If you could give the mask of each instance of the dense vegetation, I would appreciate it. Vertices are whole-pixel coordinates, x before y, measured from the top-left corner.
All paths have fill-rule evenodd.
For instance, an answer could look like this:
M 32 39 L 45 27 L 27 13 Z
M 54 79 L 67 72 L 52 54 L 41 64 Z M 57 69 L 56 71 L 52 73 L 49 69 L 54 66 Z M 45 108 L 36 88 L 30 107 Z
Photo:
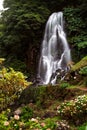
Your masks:
M 83 130 L 87 129 L 87 0 L 81 1 L 83 0 L 54 0 L 49 2 L 48 0 L 42 1 L 44 0 L 26 0 L 28 1 L 20 0 L 4 0 L 4 7 L 7 9 L 1 13 L 0 22 L 0 79 L 0 130 L 33 130 Z M 63 11 L 65 19 L 65 28 L 70 48 L 71 48 L 72 58 L 76 65 L 71 65 L 71 69 L 65 76 L 64 80 L 62 81 L 58 79 L 58 84 L 53 86 L 49 84 L 50 85 L 44 86 L 36 86 L 26 80 L 32 81 L 30 80 L 35 77 L 37 70 L 38 62 L 40 54 L 40 48 L 46 22 L 50 14 L 54 13 L 59 11 Z
M 11 68 L 12 69 L 8 69 L 1 65 L 0 78 L 0 129 L 3 130 L 23 130 L 21 129 L 30 130 L 85 130 L 87 127 L 87 56 L 86 55 L 81 61 L 74 65 L 66 77 L 65 80 L 58 82 L 58 84 L 53 86 L 49 84 L 50 85 L 44 86 L 39 86 L 29 85 L 29 83 L 24 79 L 26 78 L 21 72 L 15 71 Z M 2 63 L 4 59 L 0 59 L 0 63 Z M 73 76 L 72 74 L 73 72 L 77 73 Z
M 87 54 L 87 48 L 87 22 L 87 16 L 86 18 L 87 12 L 87 8 L 86 10 L 87 4 L 87 0 L 83 1 L 79 0 L 75 1 L 71 0 L 72 1 L 60 0 L 54 0 L 49 3 L 49 1 L 45 0 L 46 1 L 38 0 L 36 1 L 32 0 L 26 1 L 20 0 L 22 1 L 12 0 L 14 1 L 9 0 L 5 0 L 4 3 L 4 7 L 8 9 L 3 12 L 2 11 L 2 16 L 0 19 L 0 53 L 1 57 L 5 57 L 6 59 L 6 65 L 9 65 L 17 70 L 21 70 L 26 73 L 27 72 L 32 73 L 30 74 L 35 74 L 37 70 L 38 61 L 40 53 L 40 48 L 46 22 L 50 14 L 54 12 L 63 11 L 65 18 L 66 23 L 65 24 L 65 28 L 67 33 L 68 41 L 70 45 L 73 59 L 75 61 L 77 61 Z

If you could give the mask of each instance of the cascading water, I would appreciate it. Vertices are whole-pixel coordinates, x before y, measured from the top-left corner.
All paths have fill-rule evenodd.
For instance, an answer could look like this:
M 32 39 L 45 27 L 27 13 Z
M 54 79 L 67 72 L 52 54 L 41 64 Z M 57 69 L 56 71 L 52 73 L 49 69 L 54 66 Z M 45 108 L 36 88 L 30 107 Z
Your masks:
M 57 12 L 59 13 L 53 13 L 49 18 L 46 25 L 44 37 L 42 44 L 41 53 L 40 62 L 39 60 L 39 65 L 38 76 L 40 77 L 42 84 L 50 84 L 48 83 L 55 84 L 56 82 L 57 75 L 56 77 L 55 75 L 52 79 L 52 75 L 56 73 L 57 70 L 61 70 L 62 72 L 62 70 L 67 71 L 67 65 L 69 61 L 70 63 L 71 59 L 70 50 L 67 42 L 66 35 L 64 31 L 64 27 L 63 14 L 62 12 Z

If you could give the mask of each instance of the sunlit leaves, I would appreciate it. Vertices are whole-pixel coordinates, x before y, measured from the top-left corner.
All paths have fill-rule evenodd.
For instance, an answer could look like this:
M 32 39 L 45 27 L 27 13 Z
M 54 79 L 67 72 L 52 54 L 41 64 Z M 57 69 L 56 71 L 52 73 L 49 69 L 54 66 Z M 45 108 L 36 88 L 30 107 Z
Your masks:
M 20 95 L 24 88 L 30 84 L 24 79 L 26 78 L 23 74 L 23 73 L 16 71 L 13 69 L 12 68 L 8 69 L 4 67 L 0 70 L 0 110 L 3 110 L 3 108 L 6 108 L 8 104 L 13 103 L 15 99 L 17 99 Z

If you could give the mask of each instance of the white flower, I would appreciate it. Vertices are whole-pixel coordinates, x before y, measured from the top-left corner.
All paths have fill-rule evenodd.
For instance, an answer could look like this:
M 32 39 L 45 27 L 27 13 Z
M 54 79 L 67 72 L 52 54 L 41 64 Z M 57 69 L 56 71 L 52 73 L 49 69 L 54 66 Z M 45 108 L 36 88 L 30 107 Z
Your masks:
M 32 118 L 31 121 L 33 121 L 37 123 L 38 123 L 38 120 L 34 118 Z
M 76 77 L 73 78 L 76 79 Z

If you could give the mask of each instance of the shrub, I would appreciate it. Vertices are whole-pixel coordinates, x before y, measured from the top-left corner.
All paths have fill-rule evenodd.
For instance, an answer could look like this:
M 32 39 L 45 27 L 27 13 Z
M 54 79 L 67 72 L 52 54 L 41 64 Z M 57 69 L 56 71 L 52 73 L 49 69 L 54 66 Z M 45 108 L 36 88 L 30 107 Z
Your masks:
M 8 69 L 3 67 L 0 71 L 0 110 L 3 110 L 3 108 L 6 108 L 9 103 L 11 105 L 14 101 L 15 99 L 19 98 L 20 95 L 23 90 L 28 84 L 28 82 L 24 79 L 26 78 L 23 74 L 23 73 L 16 71 L 15 72 L 12 68 Z
M 7 116 L 7 113 L 10 112 L 9 109 L 6 111 L 2 111 L 4 112 L 0 113 L 0 130 L 9 130 L 9 124 Z
M 30 114 L 31 116 L 31 112 L 30 108 L 27 107 L 29 106 L 24 106 L 26 107 L 23 107 L 22 111 L 23 111 L 22 115 L 14 115 L 12 118 L 12 115 L 9 119 L 9 121 L 7 117 L 7 116 L 10 111 L 9 110 L 9 109 L 0 113 L 0 130 L 17 130 L 21 129 L 30 130 L 37 130 L 35 129 L 40 130 L 57 130 L 61 129 L 62 130 L 64 129 L 71 130 L 69 125 L 67 121 L 64 120 L 58 121 L 58 118 L 48 118 L 44 120 L 42 120 L 42 119 L 38 117 L 34 118 L 30 118 L 30 117 L 26 119 L 27 118 L 23 118 L 23 116 L 23 115 L 27 114 L 25 115 L 29 114 L 28 115 Z M 28 110 L 30 111 L 26 111 L 26 109 Z
M 87 95 L 81 95 L 83 96 L 79 96 L 75 99 L 70 101 L 67 101 L 63 103 L 57 108 L 58 110 L 59 115 L 62 117 L 67 119 L 76 121 L 76 120 L 80 121 L 85 120 L 85 118 L 87 115 Z

